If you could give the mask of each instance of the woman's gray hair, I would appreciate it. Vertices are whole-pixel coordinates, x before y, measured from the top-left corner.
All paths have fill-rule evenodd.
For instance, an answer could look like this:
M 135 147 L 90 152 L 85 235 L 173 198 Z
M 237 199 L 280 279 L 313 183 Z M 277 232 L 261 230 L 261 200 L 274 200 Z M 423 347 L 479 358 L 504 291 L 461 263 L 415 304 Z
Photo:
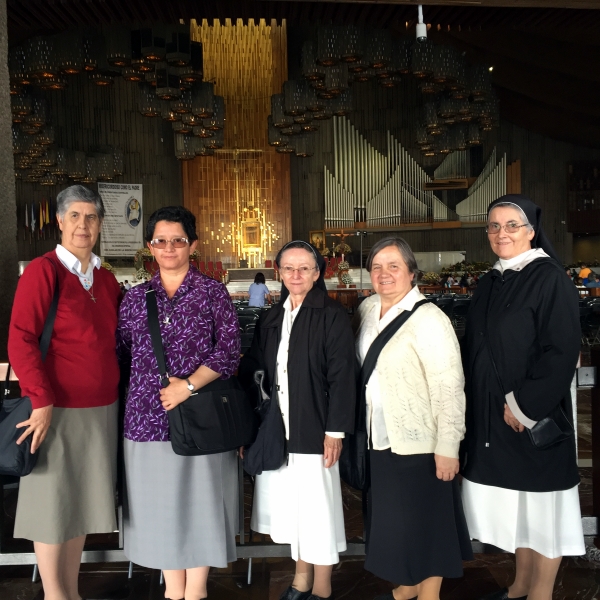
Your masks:
M 102 220 L 105 215 L 105 208 L 101 196 L 96 192 L 82 185 L 73 185 L 60 192 L 57 196 L 57 214 L 63 219 L 70 205 L 75 202 L 82 202 L 89 203 L 94 205 L 99 219 Z
M 373 261 L 376 255 L 382 250 L 387 247 L 393 246 L 397 248 L 401 255 L 408 269 L 408 271 L 414 275 L 412 282 L 413 288 L 416 284 L 419 271 L 416 259 L 412 250 L 408 243 L 402 237 L 387 237 L 381 239 L 374 244 L 371 249 L 367 258 L 366 265 L 367 272 L 371 272 Z
M 525 213 L 521 207 L 513 203 L 509 202 L 502 202 L 495 205 L 490 212 L 491 213 L 494 209 L 502 207 L 508 207 L 517 210 L 520 215 L 522 222 L 527 225 L 527 231 L 534 231 L 533 227 L 530 223 Z

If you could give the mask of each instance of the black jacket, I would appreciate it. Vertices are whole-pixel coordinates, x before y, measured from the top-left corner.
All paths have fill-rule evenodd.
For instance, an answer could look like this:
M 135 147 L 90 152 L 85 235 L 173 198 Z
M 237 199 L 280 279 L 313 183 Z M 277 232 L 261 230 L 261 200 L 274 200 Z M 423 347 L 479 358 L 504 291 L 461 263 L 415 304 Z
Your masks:
M 503 275 L 495 270 L 482 277 L 471 302 L 463 348 L 467 403 L 466 437 L 463 444 L 466 455 L 465 478 L 478 483 L 517 490 L 539 492 L 569 489 L 579 482 L 574 437 L 546 450 L 538 450 L 532 444 L 526 431 L 518 434 L 503 421 L 505 393 L 514 392 L 517 403 L 524 414 L 536 422 L 547 416 L 560 404 L 572 422 L 570 387 L 578 359 L 581 338 L 577 292 L 560 265 L 548 257 L 532 261 L 520 271 L 506 270 Z M 489 352 L 491 347 L 502 383 L 502 387 L 495 372 Z
M 289 409 L 289 434 L 288 451 L 292 453 L 311 454 L 322 454 L 325 431 L 350 433 L 354 431 L 356 380 L 356 362 L 353 336 L 350 321 L 345 309 L 321 290 L 315 287 L 305 297 L 291 330 L 288 361 Z M 272 387 L 284 313 L 283 304 L 279 303 L 261 316 L 256 328 L 251 348 L 241 361 L 239 375 L 243 385 L 250 386 L 254 371 L 261 368 L 265 370 L 269 388 Z

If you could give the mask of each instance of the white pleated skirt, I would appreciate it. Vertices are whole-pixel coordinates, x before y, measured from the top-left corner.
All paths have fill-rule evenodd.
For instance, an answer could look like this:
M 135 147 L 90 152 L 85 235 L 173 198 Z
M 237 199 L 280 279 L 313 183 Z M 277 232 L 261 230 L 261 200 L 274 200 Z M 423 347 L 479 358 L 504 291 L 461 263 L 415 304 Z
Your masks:
M 577 556 L 585 554 L 578 486 L 563 491 L 545 492 L 527 492 L 484 485 L 462 479 L 462 500 L 470 537 L 513 553 L 518 548 L 529 548 L 549 558 L 556 558 L 562 556 Z
M 338 463 L 329 469 L 324 467 L 323 455 L 307 454 L 290 454 L 288 464 L 275 471 L 266 471 L 256 477 L 251 527 L 254 531 L 270 535 L 274 542 L 291 545 L 291 558 L 318 565 L 331 565 L 339 562 L 339 552 L 346 550 L 346 543 L 340 480 Z

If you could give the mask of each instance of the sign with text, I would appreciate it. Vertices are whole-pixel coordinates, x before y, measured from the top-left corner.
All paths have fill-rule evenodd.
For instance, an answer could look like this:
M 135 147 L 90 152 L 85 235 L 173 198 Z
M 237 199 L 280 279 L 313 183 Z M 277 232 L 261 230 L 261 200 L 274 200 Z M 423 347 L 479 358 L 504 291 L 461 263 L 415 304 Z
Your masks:
M 99 182 L 98 189 L 103 201 L 105 209 L 105 216 L 102 227 L 100 250 L 101 255 L 107 257 L 119 257 L 134 256 L 137 250 L 143 246 L 142 192 L 143 184 L 134 184 Z

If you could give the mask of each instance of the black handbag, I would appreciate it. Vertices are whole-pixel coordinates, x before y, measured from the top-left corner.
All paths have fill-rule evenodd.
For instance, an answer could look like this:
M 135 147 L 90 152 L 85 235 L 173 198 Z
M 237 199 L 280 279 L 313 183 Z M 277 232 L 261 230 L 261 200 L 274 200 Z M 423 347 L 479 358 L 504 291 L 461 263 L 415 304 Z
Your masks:
M 7 369 L 6 377 L 2 387 L 0 401 L 0 475 L 22 477 L 31 473 L 37 461 L 38 452 L 31 454 L 31 446 L 32 436 L 30 435 L 18 446 L 16 442 L 25 428 L 16 428 L 17 424 L 28 420 L 32 412 L 30 397 L 6 398 L 9 394 L 11 366 L 9 362 Z M 55 287 L 53 297 L 40 339 L 41 360 L 45 360 L 49 347 L 57 311 L 59 292 L 58 277 L 55 270 Z
M 340 476 L 344 482 L 354 488 L 365 491 L 369 488 L 370 484 L 368 469 L 368 437 L 366 429 L 366 387 L 375 368 L 380 354 L 385 346 L 402 326 L 416 311 L 422 305 L 428 303 L 428 300 L 421 300 L 415 304 L 411 311 L 404 311 L 386 326 L 379 334 L 371 344 L 363 362 L 359 377 L 359 388 L 355 426 L 355 433 L 346 435 L 339 461 Z
M 278 470 L 287 460 L 288 454 L 285 430 L 277 395 L 276 378 L 270 397 L 265 391 L 263 386 L 265 374 L 263 370 L 254 372 L 254 383 L 259 399 L 259 403 L 255 409 L 261 418 L 261 422 L 256 439 L 252 445 L 245 450 L 243 461 L 244 470 L 251 476 L 260 475 L 263 471 Z
M 533 445 L 540 451 L 560 443 L 570 438 L 574 435 L 574 428 L 563 410 L 561 401 L 550 415 L 539 421 L 531 428 L 525 428 Z M 486 319 L 487 346 L 491 361 L 502 392 L 506 396 L 502 380 L 498 371 L 491 346 L 489 342 L 490 339 Z
M 191 456 L 220 453 L 235 449 L 252 443 L 256 436 L 256 417 L 248 398 L 235 376 L 225 380 L 218 379 L 209 383 L 193 393 L 189 398 L 168 412 L 169 430 L 173 451 L 178 455 Z M 146 306 L 153 349 L 158 364 L 162 387 L 169 386 L 169 376 L 166 365 L 159 323 L 155 290 L 147 290 L 146 295 Z

